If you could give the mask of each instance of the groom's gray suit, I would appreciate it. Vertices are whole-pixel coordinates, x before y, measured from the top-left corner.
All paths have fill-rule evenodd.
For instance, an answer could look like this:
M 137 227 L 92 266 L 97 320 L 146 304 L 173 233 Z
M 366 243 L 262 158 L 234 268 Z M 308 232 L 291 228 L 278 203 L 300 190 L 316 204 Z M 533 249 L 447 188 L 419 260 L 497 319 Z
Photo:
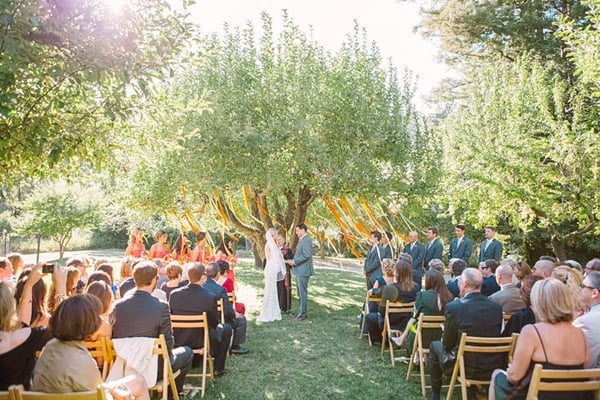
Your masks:
M 312 256 L 312 244 L 310 239 L 306 233 L 298 242 L 293 260 L 294 264 L 292 271 L 293 275 L 297 277 L 297 284 L 300 300 L 299 312 L 297 318 L 307 318 L 307 290 L 309 278 L 314 274 Z

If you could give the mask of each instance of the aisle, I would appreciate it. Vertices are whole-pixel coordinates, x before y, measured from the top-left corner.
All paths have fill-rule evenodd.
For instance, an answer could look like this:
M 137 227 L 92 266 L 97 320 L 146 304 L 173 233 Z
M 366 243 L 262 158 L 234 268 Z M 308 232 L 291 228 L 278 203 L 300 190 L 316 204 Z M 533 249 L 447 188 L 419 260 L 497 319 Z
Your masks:
M 244 346 L 250 349 L 249 355 L 228 358 L 226 367 L 230 372 L 223 377 L 208 383 L 206 399 L 299 399 L 397 399 L 401 393 L 403 399 L 421 399 L 417 381 L 405 383 L 406 365 L 392 369 L 387 352 L 382 358 L 378 348 L 369 348 L 367 340 L 358 340 L 358 321 L 357 317 L 364 292 L 364 283 L 361 275 L 318 266 L 309 284 L 309 319 L 299 322 L 292 321 L 295 313 L 284 315 L 282 321 L 267 323 L 256 323 L 255 319 L 259 312 L 262 298 L 262 272 L 246 264 L 235 271 L 242 290 L 255 292 L 258 296 L 255 302 L 243 294 L 248 311 L 248 339 Z M 294 297 L 292 311 L 297 312 L 298 298 Z

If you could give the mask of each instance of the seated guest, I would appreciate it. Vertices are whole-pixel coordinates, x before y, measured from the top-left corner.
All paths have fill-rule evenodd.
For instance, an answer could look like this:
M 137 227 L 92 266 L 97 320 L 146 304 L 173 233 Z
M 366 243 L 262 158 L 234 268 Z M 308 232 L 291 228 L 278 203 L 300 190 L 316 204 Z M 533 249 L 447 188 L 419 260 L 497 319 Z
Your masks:
M 435 259 L 430 260 L 428 264 L 428 270 L 430 269 L 434 269 L 442 273 L 443 275 L 445 268 L 444 263 L 439 259 L 435 258 Z
M 591 272 L 596 271 L 600 272 L 600 258 L 593 258 L 587 262 L 583 271 L 583 273 L 584 277 Z
M 121 281 L 118 291 L 120 298 L 123 298 L 127 292 L 131 290 L 136 288 L 135 281 L 133 275 L 133 270 L 137 264 L 141 261 L 141 259 L 130 257 L 126 257 L 122 260 Z
M 417 294 L 420 290 L 419 285 L 413 281 L 411 264 L 403 260 L 399 260 L 395 267 L 395 283 L 387 285 L 382 288 L 380 305 L 377 312 L 368 312 L 366 319 L 369 335 L 372 342 L 381 342 L 386 306 L 387 302 L 394 302 L 409 303 L 414 302 Z M 404 331 L 411 314 L 395 314 L 390 317 L 390 324 L 393 329 Z
M 161 285 L 160 289 L 166 294 L 168 300 L 170 297 L 171 292 L 186 285 L 182 284 L 182 277 L 183 269 L 180 264 L 176 261 L 171 261 L 166 268 L 166 274 L 169 280 Z
M 546 369 L 583 369 L 588 357 L 588 348 L 585 334 L 579 329 L 572 325 L 575 309 L 572 297 L 566 285 L 554 278 L 550 278 L 536 282 L 531 290 L 531 300 L 532 306 L 540 322 L 523 327 L 516 345 L 513 360 L 507 371 L 500 370 L 494 371 L 490 388 L 490 399 L 520 398 L 525 399 L 534 365 L 539 362 Z M 593 394 L 589 392 L 569 392 L 568 394 L 559 392 L 552 392 L 541 395 L 539 399 L 593 399 Z
M 382 289 L 387 285 L 394 283 L 395 265 L 394 260 L 385 257 L 382 261 L 382 272 L 383 276 L 377 278 L 374 284 L 373 288 L 368 290 L 374 298 L 380 298 Z M 368 307 L 368 313 L 377 313 L 379 308 L 378 302 L 374 301 L 370 301 Z M 359 327 L 363 327 L 363 319 L 365 316 L 361 312 L 359 322 Z M 368 327 L 365 323 L 364 328 L 364 334 L 368 334 Z M 408 254 L 400 254 L 402 255 L 410 257 Z M 364 303 L 363 308 L 364 310 Z
M 566 285 L 569 289 L 575 302 L 575 306 L 578 314 L 580 314 L 586 310 L 584 310 L 585 306 L 580 302 L 580 291 L 581 285 L 583 281 L 583 277 L 580 272 L 565 265 L 559 266 L 557 265 L 552 272 L 551 277 L 555 278 L 559 280 Z
M 520 296 L 526 306 L 512 314 L 510 318 L 506 323 L 501 336 L 510 337 L 514 333 L 520 333 L 522 329 L 525 325 L 533 324 L 537 321 L 533 310 L 531 307 L 530 295 L 531 289 L 536 282 L 543 279 L 542 277 L 534 275 L 528 275 L 523 279 L 520 291 Z
M 188 346 L 174 347 L 174 342 L 168 304 L 160 301 L 152 295 L 158 280 L 158 269 L 152 261 L 142 261 L 135 265 L 133 272 L 133 276 L 136 286 L 132 293 L 114 303 L 113 309 L 109 316 L 113 329 L 113 338 L 146 337 L 157 338 L 160 334 L 164 334 L 173 371 L 180 370 L 180 374 L 175 380 L 178 392 L 182 391 L 185 377 L 191 365 L 193 356 L 192 350 Z M 158 368 L 158 379 L 162 379 L 163 368 Z
M 102 337 L 112 338 L 112 326 L 108 318 L 108 314 L 111 310 L 114 299 L 112 293 L 111 287 L 105 281 L 94 281 L 86 287 L 86 294 L 94 295 L 100 300 L 102 307 L 100 315 L 101 321 L 101 327 L 89 338 L 93 341 L 97 340 Z
M 460 289 L 462 277 L 461 276 L 463 272 L 467 267 L 467 263 L 461 259 L 454 259 L 449 261 L 449 267 L 452 278 L 448 281 L 447 286 L 448 289 L 455 299 L 460 297 Z
M 85 285 L 88 279 L 88 275 L 86 266 L 85 261 L 81 258 L 70 258 L 65 265 L 68 267 L 72 267 L 76 268 L 80 271 L 80 275 L 76 287 L 76 293 L 80 294 L 84 292 Z
M 514 272 L 515 280 L 517 281 L 516 285 L 520 288 L 521 287 L 521 283 L 525 277 L 525 276 L 530 275 L 532 274 L 532 270 L 531 268 L 526 262 L 522 261 L 523 262 L 517 262 L 514 268 Z
M 520 295 L 520 291 L 513 282 L 513 270 L 509 265 L 503 264 L 496 269 L 495 277 L 498 284 L 501 288 L 501 290 L 489 296 L 490 299 L 501 306 L 504 313 L 511 314 L 526 306 Z
M 435 269 L 429 269 L 425 275 L 425 290 L 418 292 L 415 301 L 415 307 L 412 319 L 408 322 L 408 326 L 415 323 L 421 314 L 428 316 L 433 316 L 444 315 L 445 308 L 446 304 L 453 300 L 453 297 L 447 288 L 442 273 Z M 431 329 L 422 330 L 423 347 L 428 349 L 431 342 L 435 340 L 441 340 L 442 329 L 435 330 Z M 412 350 L 416 334 L 409 329 L 405 329 L 401 336 L 393 339 L 396 345 L 400 346 L 407 337 L 406 346 L 409 352 Z
M 110 284 L 113 295 L 116 295 L 118 288 L 115 284 L 114 281 L 114 269 L 113 265 L 108 263 L 109 262 L 104 261 L 104 262 L 99 263 L 96 269 L 98 271 L 102 271 L 108 274 L 108 275 L 110 279 Z
M 489 296 L 496 292 L 500 291 L 500 287 L 496 281 L 495 272 L 498 266 L 498 262 L 492 258 L 488 260 L 482 261 L 479 265 L 479 269 L 482 273 L 483 277 L 483 282 L 481 290 L 481 294 L 485 296 Z
M 229 263 L 224 260 L 218 260 L 217 263 L 219 267 L 219 272 L 215 280 L 218 284 L 222 286 L 226 289 L 227 293 L 231 293 L 235 292 L 234 284 L 229 275 Z M 234 307 L 237 313 L 245 314 L 245 305 L 242 303 L 236 300 Z
M 209 263 L 206 267 L 206 272 L 207 278 L 202 287 L 216 295 L 217 299 L 222 298 L 223 302 L 225 322 L 233 328 L 233 336 L 232 345 L 230 351 L 231 354 L 242 355 L 249 353 L 249 349 L 239 346 L 246 341 L 247 322 L 245 316 L 235 311 L 235 310 L 228 298 L 226 290 L 215 281 L 219 268 L 218 264 L 215 262 L 213 263 Z
M 169 301 L 171 313 L 175 315 L 199 315 L 206 311 L 209 329 L 209 336 L 211 343 L 211 352 L 214 357 L 215 376 L 222 376 L 225 372 L 225 362 L 232 333 L 231 326 L 227 324 L 220 325 L 220 316 L 217 310 L 217 297 L 201 286 L 206 280 L 205 265 L 194 261 L 188 269 L 189 284 L 172 292 Z M 175 346 L 187 346 L 194 349 L 203 347 L 203 332 L 199 329 L 174 329 Z M 200 357 L 195 355 L 194 358 L 193 367 L 200 365 Z
M 88 279 L 86 283 L 86 288 L 92 283 L 98 281 L 102 281 L 106 283 L 110 286 L 111 285 L 111 281 L 110 277 L 106 272 L 102 271 L 93 271 L 88 277 Z
M 532 274 L 540 276 L 545 279 L 550 277 L 552 274 L 552 272 L 555 267 L 555 263 L 549 260 L 544 260 L 540 259 L 535 263 L 533 268 L 532 269 Z
M 456 354 L 459 344 L 461 335 L 464 331 L 470 336 L 493 337 L 499 337 L 502 323 L 502 310 L 500 306 L 490 300 L 480 292 L 484 280 L 481 271 L 473 268 L 468 268 L 462 273 L 461 288 L 461 293 L 463 297 L 446 304 L 444 329 L 442 341 L 433 341 L 430 345 L 429 362 L 432 390 L 432 400 L 439 400 L 442 383 L 442 376 L 451 374 L 456 360 L 450 357 L 450 353 Z M 505 366 L 506 362 L 503 354 L 466 353 L 465 358 L 466 376 L 473 379 L 488 379 L 494 369 Z M 474 394 L 475 387 L 469 387 L 470 399 Z
M 45 326 L 31 328 L 29 325 L 32 313 L 32 305 L 33 287 L 42 277 L 42 268 L 45 263 L 41 263 L 32 268 L 29 278 L 24 283 L 20 303 L 16 303 L 11 286 L 8 282 L 0 281 L 0 372 L 0 390 L 6 391 L 10 385 L 23 385 L 25 389 L 29 389 L 37 352 L 51 339 L 51 335 Z M 62 269 L 59 265 L 51 276 L 58 296 L 65 296 L 65 283 L 66 277 Z
M 586 314 L 578 317 L 573 323 L 574 326 L 580 329 L 585 333 L 589 347 L 589 359 L 588 366 L 591 368 L 600 368 L 600 272 L 593 271 L 588 273 L 581 285 L 581 290 L 580 298 L 582 302 L 589 310 Z
M 22 266 L 23 268 L 24 261 L 22 255 L 19 253 L 10 253 L 6 256 L 10 262 L 12 266 L 13 272 L 13 276 L 18 276 L 21 271 Z
M 29 300 L 31 303 L 31 316 L 28 324 L 30 327 L 47 326 L 50 316 L 45 307 L 47 291 L 46 285 L 43 279 L 38 279 L 32 288 L 32 296 Z M 30 268 L 25 268 L 20 275 L 17 282 L 15 294 L 15 299 L 18 304 L 21 301 L 25 284 L 28 280 L 33 270 Z
M 61 269 L 66 273 L 66 290 L 65 295 L 68 297 L 72 296 L 76 294 L 76 285 L 79 280 L 80 272 L 77 268 L 73 267 L 65 267 Z M 53 283 L 50 286 L 49 295 L 47 301 L 47 308 L 50 313 L 53 313 L 57 305 L 58 305 L 56 289 Z
M 50 320 L 49 328 L 54 339 L 50 340 L 45 346 L 35 367 L 32 390 L 50 393 L 59 393 L 80 392 L 93 390 L 103 382 L 96 363 L 85 346 L 83 341 L 95 332 L 101 325 L 100 313 L 101 305 L 97 297 L 90 295 L 76 295 L 65 300 L 58 305 Z M 116 399 L 150 399 L 149 394 L 144 377 L 139 374 L 104 384 Z M 116 388 L 122 385 L 127 388 L 129 393 L 120 393 Z
M 13 278 L 13 269 L 12 264 L 8 258 L 6 257 L 0 257 L 0 281 L 5 281 L 14 279 Z

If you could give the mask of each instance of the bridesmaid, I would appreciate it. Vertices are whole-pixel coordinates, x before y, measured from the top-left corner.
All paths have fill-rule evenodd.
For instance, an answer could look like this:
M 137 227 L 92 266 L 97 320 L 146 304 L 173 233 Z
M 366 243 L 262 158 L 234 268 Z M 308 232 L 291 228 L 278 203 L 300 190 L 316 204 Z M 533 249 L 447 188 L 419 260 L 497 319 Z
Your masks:
M 170 249 L 167 243 L 168 235 L 164 230 L 158 230 L 155 235 L 156 243 L 150 248 L 149 259 L 153 259 L 158 258 L 163 260 L 168 261 L 170 253 Z
M 207 237 L 206 232 L 196 232 L 196 245 L 194 248 L 191 258 L 192 261 L 200 262 L 206 265 L 209 261 L 210 262 L 214 261 L 212 257 L 213 255 L 211 248 L 207 243 Z
M 139 228 L 134 228 L 131 233 L 129 237 L 128 246 L 125 252 L 125 256 L 132 256 L 136 258 L 144 258 L 146 255 L 145 247 L 142 242 L 144 234 L 143 230 Z
M 182 233 L 178 238 L 175 243 L 174 247 L 171 254 L 172 258 L 177 261 L 182 265 L 190 261 L 191 257 L 191 252 L 189 248 L 189 242 L 186 233 Z

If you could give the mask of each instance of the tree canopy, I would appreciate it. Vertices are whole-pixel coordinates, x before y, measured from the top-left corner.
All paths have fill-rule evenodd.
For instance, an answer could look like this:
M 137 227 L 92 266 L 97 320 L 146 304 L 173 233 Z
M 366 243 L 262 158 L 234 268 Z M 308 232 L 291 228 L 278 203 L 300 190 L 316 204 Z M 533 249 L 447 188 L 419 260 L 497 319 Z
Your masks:
M 66 176 L 80 168 L 98 168 L 109 160 L 113 150 L 126 144 L 126 131 L 121 124 L 139 107 L 146 104 L 148 89 L 156 78 L 161 77 L 173 59 L 185 45 L 190 29 L 182 14 L 170 9 L 167 0 L 153 1 L 125 2 L 117 8 L 111 8 L 109 3 L 97 0 L 58 0 L 41 2 L 34 0 L 8 0 L 0 3 L 0 167 L 8 179 L 37 176 Z
M 307 37 L 285 13 L 283 30 L 276 39 L 273 34 L 271 17 L 264 15 L 261 33 L 258 38 L 251 23 L 242 29 L 226 27 L 223 38 L 213 36 L 206 38 L 197 65 L 169 82 L 166 97 L 179 106 L 179 111 L 157 122 L 155 132 L 159 141 L 172 140 L 177 145 L 163 146 L 141 165 L 134 180 L 138 192 L 144 194 L 146 201 L 139 198 L 136 202 L 164 209 L 180 196 L 181 185 L 185 187 L 188 201 L 197 204 L 212 204 L 221 221 L 262 243 L 265 230 L 276 223 L 286 229 L 304 221 L 308 207 L 314 199 L 326 194 L 360 194 L 368 198 L 398 193 L 405 194 L 410 188 L 422 185 L 414 155 L 427 152 L 426 135 L 412 105 L 413 88 L 410 76 L 400 79 L 392 66 L 385 68 L 377 47 L 367 43 L 366 34 L 357 25 L 340 50 L 334 54 L 326 52 L 317 42 Z M 209 111 L 196 109 L 196 104 L 208 100 Z M 247 219 L 237 217 L 241 208 Z

